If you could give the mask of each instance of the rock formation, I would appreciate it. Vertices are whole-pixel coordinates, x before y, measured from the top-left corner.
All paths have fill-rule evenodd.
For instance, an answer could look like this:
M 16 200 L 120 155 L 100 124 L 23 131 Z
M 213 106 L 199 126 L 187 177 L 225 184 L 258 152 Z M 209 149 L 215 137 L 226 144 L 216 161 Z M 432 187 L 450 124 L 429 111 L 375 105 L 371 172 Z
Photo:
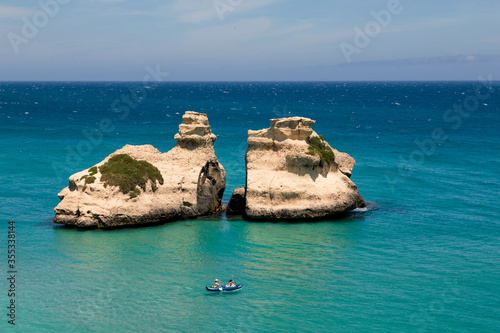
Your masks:
M 301 117 L 273 119 L 270 128 L 257 131 L 248 131 L 248 148 L 246 154 L 246 166 L 247 174 L 244 216 L 251 219 L 309 219 L 327 217 L 332 215 L 349 211 L 359 207 L 364 207 L 365 203 L 356 186 L 350 179 L 352 169 L 355 163 L 354 159 L 347 154 L 331 148 L 327 142 L 312 129 L 313 120 Z M 241 190 L 235 194 L 241 197 Z
M 95 227 L 104 228 L 159 223 L 171 220 L 189 218 L 213 213 L 221 209 L 221 202 L 226 182 L 225 170 L 217 159 L 213 146 L 216 137 L 211 131 L 206 114 L 188 111 L 183 116 L 183 122 L 179 127 L 179 133 L 175 135 L 177 143 L 173 149 L 163 154 L 151 145 L 135 146 L 127 145 L 111 154 L 101 162 L 87 170 L 76 173 L 69 178 L 69 186 L 61 191 L 58 195 L 61 201 L 55 208 L 55 216 L 52 222 L 81 227 Z
M 245 188 L 243 187 L 237 187 L 233 192 L 227 207 L 226 211 L 227 215 L 241 215 L 244 213 L 245 207 Z

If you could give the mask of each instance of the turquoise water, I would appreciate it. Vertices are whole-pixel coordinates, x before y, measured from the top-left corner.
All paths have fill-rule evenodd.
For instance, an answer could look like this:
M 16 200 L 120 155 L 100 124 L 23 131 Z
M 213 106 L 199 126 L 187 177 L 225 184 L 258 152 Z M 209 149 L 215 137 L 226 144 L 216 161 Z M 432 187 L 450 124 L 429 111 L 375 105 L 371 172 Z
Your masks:
M 500 83 L 475 91 L 477 83 L 408 82 L 380 83 L 167 83 L 146 88 L 147 94 L 140 94 L 140 83 L 0 83 L 0 147 L 1 253 L 0 307 L 4 309 L 0 328 L 26 332 L 150 332 L 183 331 L 189 332 L 322 331 L 486 332 L 499 331 L 500 250 L 499 217 L 496 201 L 500 183 L 500 124 Z M 269 118 L 299 115 L 317 120 L 314 128 L 335 148 L 349 153 L 357 162 L 352 178 L 370 205 L 340 220 L 311 223 L 255 223 L 218 216 L 137 229 L 79 231 L 50 224 L 54 208 L 59 201 L 56 195 L 66 185 L 68 175 L 89 167 L 125 144 L 151 144 L 165 152 L 175 145 L 174 137 L 185 109 L 208 113 L 213 132 L 218 136 L 214 150 L 229 175 L 224 200 L 228 200 L 233 189 L 245 183 L 244 157 L 247 130 L 269 127 Z M 15 220 L 17 238 L 16 325 L 14 330 L 7 322 L 8 291 L 6 254 L 8 220 Z M 225 281 L 233 275 L 245 288 L 235 293 L 208 293 L 203 289 L 217 277 Z M 124 96 L 135 102 L 134 93 L 144 97 L 134 104 L 113 103 Z M 102 131 L 98 123 L 108 118 L 114 130 Z

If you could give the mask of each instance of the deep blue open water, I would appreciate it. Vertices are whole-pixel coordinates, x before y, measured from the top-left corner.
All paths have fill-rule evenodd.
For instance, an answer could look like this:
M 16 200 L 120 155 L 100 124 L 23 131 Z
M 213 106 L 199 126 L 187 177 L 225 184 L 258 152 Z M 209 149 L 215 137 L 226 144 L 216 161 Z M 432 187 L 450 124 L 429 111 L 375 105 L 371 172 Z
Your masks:
M 23 332 L 383 332 L 500 332 L 500 215 L 497 209 L 500 183 L 500 83 L 461 82 L 287 83 L 162 83 L 145 87 L 140 83 L 5 83 L 0 83 L 0 259 L 0 332 L 13 328 L 8 324 L 7 237 L 7 221 L 16 220 L 16 331 Z M 173 147 L 182 115 L 186 109 L 206 113 L 216 136 L 215 152 L 227 171 L 227 186 L 224 198 L 227 202 L 234 188 L 245 184 L 244 156 L 248 131 L 269 127 L 271 117 L 306 116 L 317 121 L 313 128 L 334 147 L 353 156 L 357 161 L 352 178 L 369 204 L 367 209 L 339 220 L 310 223 L 255 223 L 219 216 L 136 229 L 78 231 L 51 224 L 58 194 L 71 174 L 93 165 L 126 144 L 151 144 L 164 153 Z M 233 294 L 209 294 L 203 288 L 217 278 L 227 280 L 233 275 L 245 288 Z

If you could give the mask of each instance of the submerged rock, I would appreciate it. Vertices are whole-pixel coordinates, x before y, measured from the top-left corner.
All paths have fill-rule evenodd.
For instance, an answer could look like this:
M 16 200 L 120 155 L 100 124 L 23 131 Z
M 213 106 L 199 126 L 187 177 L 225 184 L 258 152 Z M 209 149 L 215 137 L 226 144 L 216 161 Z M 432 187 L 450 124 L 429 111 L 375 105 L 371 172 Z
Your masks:
M 336 214 L 346 212 L 365 205 L 363 198 L 359 193 L 356 185 L 350 180 L 351 172 L 355 163 L 353 158 L 332 148 L 322 137 L 313 131 L 312 127 L 315 121 L 301 117 L 273 119 L 270 128 L 257 131 L 248 131 L 248 148 L 246 154 L 246 165 L 247 175 L 245 200 L 246 204 L 244 215 L 252 219 L 308 219 L 326 217 Z
M 135 146 L 127 145 L 111 154 L 101 162 L 87 170 L 76 173 L 69 178 L 69 186 L 61 191 L 58 195 L 61 201 L 54 209 L 56 214 L 52 222 L 81 227 L 95 227 L 104 228 L 159 223 L 171 220 L 189 218 L 213 213 L 222 209 L 221 202 L 226 183 L 226 175 L 223 166 L 218 162 L 213 146 L 216 137 L 211 131 L 206 114 L 188 111 L 183 116 L 183 122 L 179 127 L 179 133 L 175 135 L 177 143 L 173 149 L 166 153 L 162 153 L 150 145 Z

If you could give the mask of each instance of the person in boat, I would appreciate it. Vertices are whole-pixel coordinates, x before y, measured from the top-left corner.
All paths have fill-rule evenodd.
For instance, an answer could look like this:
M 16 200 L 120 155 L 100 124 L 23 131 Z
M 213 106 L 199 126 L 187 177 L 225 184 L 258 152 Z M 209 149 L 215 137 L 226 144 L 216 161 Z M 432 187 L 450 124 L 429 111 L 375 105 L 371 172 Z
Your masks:
M 236 287 L 236 285 L 232 279 L 231 278 L 228 282 L 227 286 L 225 287 Z
M 216 288 L 222 285 L 218 279 L 215 279 L 215 281 L 213 287 L 214 288 Z

